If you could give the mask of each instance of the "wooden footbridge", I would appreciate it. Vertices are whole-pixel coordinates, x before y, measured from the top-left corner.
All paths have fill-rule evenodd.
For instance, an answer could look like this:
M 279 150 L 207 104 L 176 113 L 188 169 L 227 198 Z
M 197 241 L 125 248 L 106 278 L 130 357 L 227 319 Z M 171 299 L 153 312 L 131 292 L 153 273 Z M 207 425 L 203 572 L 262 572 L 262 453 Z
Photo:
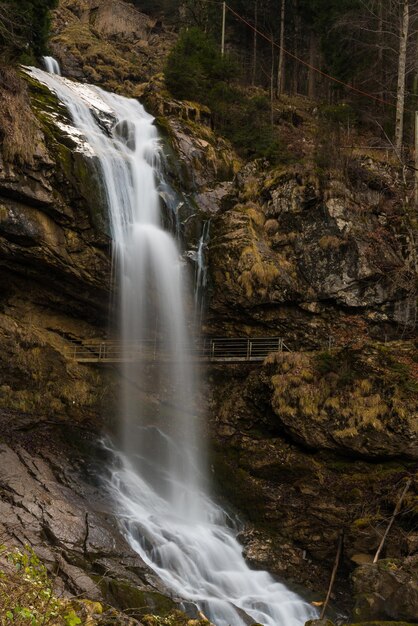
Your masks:
M 147 341 L 125 344 L 121 341 L 105 340 L 97 340 L 93 341 L 71 341 L 66 350 L 66 356 L 79 363 L 120 363 L 146 361 L 150 362 L 167 361 L 173 359 L 163 342 L 155 341 Z M 238 363 L 243 362 L 262 362 L 270 353 L 286 351 L 291 351 L 282 338 L 277 337 L 267 338 L 208 338 L 193 347 L 185 354 L 189 360 L 200 362 Z

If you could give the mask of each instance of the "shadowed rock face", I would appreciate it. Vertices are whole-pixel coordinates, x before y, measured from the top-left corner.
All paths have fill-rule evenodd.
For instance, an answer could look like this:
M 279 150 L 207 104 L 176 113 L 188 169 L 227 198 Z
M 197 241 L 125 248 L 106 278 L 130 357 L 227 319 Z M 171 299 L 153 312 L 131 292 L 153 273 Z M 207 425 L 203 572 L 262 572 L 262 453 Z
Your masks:
M 162 595 L 163 591 L 153 574 L 119 534 L 117 522 L 112 512 L 112 506 L 100 485 L 99 476 L 101 461 L 97 444 L 89 431 L 51 422 L 47 420 L 1 410 L 0 417 L 2 440 L 0 447 L 0 542 L 13 546 L 30 545 L 51 571 L 57 572 L 56 589 L 65 594 L 82 594 L 90 599 L 107 602 L 120 609 L 137 609 L 137 616 L 149 610 L 168 611 L 175 603 Z
M 279 576 L 304 584 L 313 590 L 327 586 L 337 548 L 339 532 L 344 531 L 344 552 L 337 580 L 335 600 L 350 610 L 349 572 L 358 564 L 372 561 L 407 476 L 414 478 L 401 514 L 396 520 L 386 541 L 383 556 L 398 558 L 401 571 L 405 565 L 415 586 L 418 572 L 407 565 L 418 555 L 418 537 L 416 530 L 418 486 L 417 465 L 417 378 L 414 343 L 401 342 L 385 346 L 359 346 L 355 349 L 334 350 L 330 352 L 273 355 L 260 367 L 212 367 L 210 380 L 212 428 L 216 447 L 214 463 L 220 487 L 230 500 L 245 513 L 251 525 L 241 533 L 245 556 L 254 567 L 268 567 Z M 412 619 L 394 608 L 391 619 Z M 361 591 L 363 578 L 359 577 L 358 595 Z M 375 613 L 370 617 L 381 618 L 382 614 Z
M 110 282 L 110 245 L 100 192 L 92 159 L 84 158 L 77 148 L 74 137 L 62 128 L 68 128 L 68 121 L 58 103 L 43 87 L 29 80 L 34 115 L 33 123 L 39 125 L 39 139 L 30 162 L 8 163 L 0 156 L 0 334 L 2 345 L 0 357 L 0 407 L 42 414 L 47 406 L 48 416 L 70 416 L 74 419 L 93 418 L 100 412 L 100 402 L 107 375 L 80 368 L 66 357 L 67 340 L 71 338 L 87 338 L 101 335 L 108 319 Z

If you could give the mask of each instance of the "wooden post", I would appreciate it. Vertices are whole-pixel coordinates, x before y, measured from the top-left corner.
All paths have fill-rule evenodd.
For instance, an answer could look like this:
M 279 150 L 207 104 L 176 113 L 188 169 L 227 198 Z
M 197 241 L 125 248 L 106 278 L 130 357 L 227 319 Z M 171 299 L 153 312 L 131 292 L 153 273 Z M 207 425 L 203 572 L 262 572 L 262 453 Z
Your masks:
M 271 111 L 270 109 L 271 125 L 273 128 L 274 124 L 274 71 L 275 67 L 274 58 L 274 44 L 273 35 L 272 33 L 271 46 L 271 59 L 272 57 L 271 64 L 272 62 L 271 69 L 270 99 Z
M 343 532 L 340 532 L 338 547 L 337 553 L 332 573 L 326 599 L 322 608 L 320 619 L 324 619 L 326 611 L 331 595 L 335 580 L 340 560 L 343 546 Z
M 226 20 L 226 3 L 224 0 L 223 5 L 222 28 L 221 54 L 223 58 L 225 51 L 225 40 Z
M 403 490 L 401 495 L 398 501 L 393 514 L 387 527 L 377 551 L 374 558 L 373 563 L 376 563 L 378 560 L 389 532 L 392 526 L 394 521 L 400 510 L 404 499 L 411 485 L 411 479 L 408 479 Z

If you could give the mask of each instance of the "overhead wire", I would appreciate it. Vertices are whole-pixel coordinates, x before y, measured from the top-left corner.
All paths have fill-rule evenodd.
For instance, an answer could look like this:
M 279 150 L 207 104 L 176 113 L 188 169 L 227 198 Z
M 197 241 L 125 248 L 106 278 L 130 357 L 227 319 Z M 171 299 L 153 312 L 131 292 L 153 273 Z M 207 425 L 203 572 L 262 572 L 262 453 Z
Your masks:
M 309 69 L 317 73 L 327 79 L 346 88 L 355 93 L 384 105 L 396 108 L 397 103 L 388 101 L 356 87 L 342 80 L 337 78 L 306 61 L 302 59 L 276 42 L 268 35 L 259 29 L 233 9 L 229 5 L 225 3 L 226 8 L 234 17 L 242 22 L 254 32 L 264 39 L 269 42 L 270 45 L 282 51 L 288 56 Z M 200 0 L 200 2 L 217 5 L 222 7 L 224 3 L 217 0 Z M 404 112 L 415 113 L 410 109 L 404 108 Z

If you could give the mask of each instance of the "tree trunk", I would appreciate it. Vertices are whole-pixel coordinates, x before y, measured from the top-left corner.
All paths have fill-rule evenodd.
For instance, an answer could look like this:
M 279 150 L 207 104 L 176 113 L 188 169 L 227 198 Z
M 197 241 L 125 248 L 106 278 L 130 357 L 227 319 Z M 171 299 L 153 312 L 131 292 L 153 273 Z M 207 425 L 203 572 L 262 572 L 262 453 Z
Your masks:
M 299 56 L 299 44 L 300 22 L 298 0 L 294 0 L 294 9 L 295 13 L 294 20 L 294 52 L 295 56 Z M 293 62 L 292 85 L 292 90 L 293 94 L 297 94 L 299 89 L 299 79 L 300 65 L 294 58 Z
M 281 11 L 280 34 L 280 47 L 278 67 L 277 82 L 277 98 L 283 93 L 284 84 L 284 56 L 285 34 L 285 27 L 286 7 L 285 0 L 281 0 Z
M 315 66 L 317 59 L 317 34 L 311 31 L 310 35 L 309 52 L 309 62 L 310 66 Z M 313 69 L 309 68 L 308 73 L 308 97 L 314 99 L 316 94 L 316 73 Z
M 378 65 L 380 77 L 379 78 L 381 84 L 380 87 L 379 97 L 383 100 L 385 96 L 383 86 L 385 82 L 384 69 L 384 47 L 383 24 L 383 4 L 381 1 L 378 6 Z
M 407 46 L 409 31 L 409 0 L 405 0 L 403 6 L 403 14 L 401 22 L 400 37 L 400 45 L 398 71 L 397 97 L 396 116 L 395 139 L 395 147 L 399 155 L 402 149 L 403 139 L 404 114 L 405 102 L 406 65 L 407 50 Z
M 257 32 L 258 31 L 254 30 L 253 47 L 253 51 L 252 74 L 252 79 L 251 83 L 254 87 L 256 78 L 257 56 Z M 259 28 L 258 27 L 258 0 L 255 0 L 254 11 L 254 21 L 255 29 Z
M 274 57 L 274 36 L 272 32 L 271 39 L 271 72 L 270 97 L 271 103 L 270 101 L 271 108 L 270 112 L 271 116 L 271 125 L 273 128 L 274 122 L 274 72 L 275 68 Z

